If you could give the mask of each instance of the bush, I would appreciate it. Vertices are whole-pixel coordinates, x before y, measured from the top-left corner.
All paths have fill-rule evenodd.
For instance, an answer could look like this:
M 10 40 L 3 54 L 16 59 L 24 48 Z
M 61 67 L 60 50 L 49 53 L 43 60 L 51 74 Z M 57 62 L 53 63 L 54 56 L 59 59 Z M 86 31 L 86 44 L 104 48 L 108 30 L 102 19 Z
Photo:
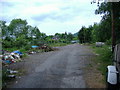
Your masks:
M 28 40 L 24 38 L 26 37 L 22 35 L 20 37 L 16 38 L 15 45 L 16 47 L 20 48 L 26 46 L 28 44 Z
M 110 39 L 106 41 L 107 46 L 108 45 L 111 45 L 112 43 L 112 39 Z
M 25 48 L 25 50 L 29 50 L 31 47 L 31 45 L 27 45 L 23 48 Z

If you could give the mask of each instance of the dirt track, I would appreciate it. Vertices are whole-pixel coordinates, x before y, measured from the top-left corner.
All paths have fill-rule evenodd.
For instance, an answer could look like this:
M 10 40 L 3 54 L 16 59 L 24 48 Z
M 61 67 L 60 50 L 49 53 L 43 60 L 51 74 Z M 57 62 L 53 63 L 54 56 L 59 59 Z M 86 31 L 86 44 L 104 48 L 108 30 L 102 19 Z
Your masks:
M 54 51 L 45 53 L 35 54 L 30 56 L 24 60 L 18 68 L 20 68 L 25 71 L 26 71 L 25 75 L 21 76 L 21 78 L 17 78 L 16 82 L 13 84 L 8 86 L 11 88 L 89 88 L 89 87 L 85 79 L 85 73 L 84 71 L 87 66 L 88 68 L 88 66 L 90 62 L 90 58 L 94 56 L 94 55 L 90 49 L 89 50 L 88 46 L 84 46 L 77 44 L 73 44 L 67 46 L 61 47 L 60 46 L 58 51 Z

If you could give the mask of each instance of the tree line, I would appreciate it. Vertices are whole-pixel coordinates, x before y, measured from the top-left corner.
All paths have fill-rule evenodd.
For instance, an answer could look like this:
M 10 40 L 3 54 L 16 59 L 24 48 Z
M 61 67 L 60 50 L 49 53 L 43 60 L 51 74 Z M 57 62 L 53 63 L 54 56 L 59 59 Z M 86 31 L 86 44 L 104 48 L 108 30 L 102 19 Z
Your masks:
M 27 46 L 29 44 L 33 44 L 37 42 L 39 41 L 37 40 L 43 40 L 46 36 L 46 34 L 45 33 L 41 33 L 37 27 L 32 27 L 30 24 L 29 26 L 26 20 L 18 19 L 13 19 L 8 26 L 7 24 L 6 26 L 6 21 L 0 21 L 0 26 L 2 30 L 2 47 L 5 48 L 10 48 L 15 47 L 19 48 Z
M 44 33 L 40 32 L 39 28 L 38 27 L 34 27 L 30 25 L 29 26 L 26 20 L 18 19 L 13 19 L 8 26 L 7 24 L 6 26 L 6 21 L 0 21 L 0 27 L 2 31 L 2 41 L 1 39 L 3 49 L 6 48 L 19 48 L 17 49 L 22 48 L 30 48 L 31 45 L 35 45 L 47 43 L 47 44 L 50 43 L 48 44 L 53 43 L 57 43 L 59 42 L 64 43 L 68 43 L 74 38 L 73 34 L 69 33 L 66 32 L 61 34 L 62 33 L 57 33 L 54 35 L 47 35 Z
M 95 14 L 100 14 L 102 18 L 100 22 L 101 23 L 94 23 L 94 25 L 90 25 L 87 29 L 85 26 L 81 26 L 83 27 L 79 30 L 78 35 L 78 37 L 80 41 L 80 43 L 85 43 L 100 42 L 108 42 L 106 43 L 111 44 L 111 40 L 112 24 L 112 18 L 111 20 L 112 16 L 111 18 L 112 12 L 111 14 L 112 7 L 112 3 L 108 3 L 104 2 L 98 7 L 99 8 L 95 10 Z M 120 27 L 120 3 L 115 3 L 116 7 L 114 7 L 115 13 L 114 11 L 115 28 L 115 32 L 116 44 L 119 43 L 120 43 L 120 29 L 119 31 Z

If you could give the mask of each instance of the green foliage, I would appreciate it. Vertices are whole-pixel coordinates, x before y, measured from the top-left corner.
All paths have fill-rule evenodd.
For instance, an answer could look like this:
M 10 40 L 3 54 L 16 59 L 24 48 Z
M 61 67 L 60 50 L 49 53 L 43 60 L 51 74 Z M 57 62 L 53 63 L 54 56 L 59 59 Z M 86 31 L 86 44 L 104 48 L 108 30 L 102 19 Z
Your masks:
M 49 46 L 54 47 L 65 46 L 69 44 L 65 43 L 51 43 L 53 44 L 49 44 Z
M 0 21 L 0 26 L 3 38 L 4 36 L 8 36 L 8 33 L 7 35 L 8 31 L 7 33 L 8 29 L 8 28 L 5 21 Z
M 37 27 L 33 27 L 29 25 L 27 25 L 27 21 L 26 20 L 18 19 L 13 19 L 8 26 L 7 26 L 5 21 L 0 21 L 0 26 L 2 30 L 3 35 L 2 36 L 3 40 L 2 38 L 2 43 L 3 49 L 10 51 L 13 51 L 18 49 L 24 52 L 24 50 L 29 50 L 31 47 L 31 45 L 36 45 L 43 44 L 45 43 L 50 44 L 54 46 L 65 45 L 65 44 L 71 42 L 69 41 L 73 40 L 73 35 L 70 33 L 65 33 L 67 32 L 60 34 L 61 33 L 57 33 L 54 35 L 47 36 L 45 33 L 41 33 L 39 29 Z
M 7 37 L 3 40 L 2 41 L 2 47 L 5 48 L 10 48 L 14 46 L 14 39 L 9 37 Z
M 68 42 L 69 41 L 73 40 L 73 35 L 70 33 L 68 33 L 67 38 Z
M 28 43 L 24 48 L 26 49 L 24 50 L 29 50 L 31 47 L 30 43 L 29 45 Z
M 46 42 L 50 44 L 55 43 L 70 43 L 71 39 L 72 41 L 74 37 L 73 38 L 73 34 L 69 33 L 67 34 L 66 32 L 61 34 L 60 33 L 56 33 L 54 36 L 52 35 L 46 37 L 45 40 L 48 41 Z
M 9 75 L 8 71 L 7 73 L 7 69 L 2 69 L 2 83 L 3 83 L 10 78 L 7 77 L 7 75 Z
M 73 40 L 78 40 L 78 39 L 77 35 L 76 37 L 73 37 Z
M 78 35 L 78 36 L 80 43 L 85 43 L 85 34 L 84 30 L 85 32 L 85 27 L 83 27 L 79 30 Z
M 114 25 L 115 29 L 115 32 L 116 36 L 115 34 L 116 38 L 115 36 L 116 40 L 116 44 L 120 42 L 120 29 L 119 31 L 120 23 L 119 25 L 120 21 L 120 12 L 119 14 L 120 10 L 120 2 L 116 3 L 105 3 L 105 2 L 101 4 L 95 12 L 97 14 L 103 14 L 102 19 L 100 25 L 100 30 L 101 30 L 100 34 L 104 36 L 104 41 L 109 40 L 111 37 L 111 32 L 112 28 L 111 30 L 112 26 L 111 27 L 112 22 L 111 15 L 114 14 L 114 18 L 113 16 L 114 19 L 114 21 L 115 27 Z M 113 13 L 111 12 L 113 8 L 114 12 Z
M 13 36 L 19 37 L 20 34 L 21 36 L 21 33 L 25 33 L 25 29 L 27 24 L 27 21 L 26 20 L 18 19 L 13 19 L 10 23 L 8 27 L 8 28 L 10 32 L 9 31 L 10 35 L 15 35 Z
M 101 3 L 102 4 L 98 7 L 99 8 L 95 10 L 95 14 L 105 14 L 102 16 L 102 20 L 109 19 L 107 18 L 111 17 L 111 10 L 112 8 L 111 3 L 108 3 L 105 2 Z
M 99 37 L 98 36 L 99 32 L 98 27 L 99 29 L 99 24 L 94 24 L 93 26 L 93 30 L 91 32 L 92 42 L 96 42 L 99 41 Z
M 93 26 L 90 26 L 87 28 L 83 26 L 78 33 L 78 36 L 80 43 L 93 42 L 108 42 L 106 43 L 111 44 L 110 39 L 111 39 L 112 25 L 112 21 L 111 16 L 112 12 L 111 14 L 112 8 L 112 3 L 105 3 L 105 2 L 101 4 L 98 8 L 97 10 L 96 8 L 95 14 L 102 14 L 102 19 L 100 23 L 98 24 L 95 23 Z M 119 25 L 120 21 L 120 8 L 119 10 L 120 6 L 120 2 L 118 3 L 113 3 L 114 13 L 114 17 L 115 15 L 114 19 L 115 27 L 116 44 L 120 42 L 120 29 L 119 31 L 120 23 Z
M 8 26 L 4 24 L 6 24 L 6 22 L 4 21 L 0 21 L 0 26 L 2 30 L 2 35 L 3 33 L 2 38 L 3 38 L 2 41 L 2 45 L 3 49 L 11 48 L 15 48 L 19 49 L 25 47 L 25 49 L 27 49 L 30 47 L 27 45 L 32 44 L 37 44 L 41 39 L 41 41 L 45 41 L 46 34 L 45 33 L 41 33 L 39 29 L 37 27 L 33 27 L 29 25 L 27 25 L 27 21 L 26 20 L 18 19 L 13 19 Z
M 101 47 L 93 47 L 94 51 L 97 55 L 95 59 L 96 64 L 100 65 L 99 66 L 99 68 L 98 68 L 102 73 L 104 76 L 106 73 L 106 68 L 107 66 L 112 64 L 112 54 L 111 49 L 108 48 L 111 46 L 105 46 Z
M 89 26 L 89 28 L 87 28 L 83 26 L 78 33 L 78 36 L 80 43 L 90 43 L 92 38 L 91 39 L 92 30 L 92 26 Z
M 17 39 L 16 37 L 15 46 L 19 48 L 22 47 L 26 46 L 28 43 L 27 39 L 23 36 L 25 35 L 23 35 L 19 36 Z
M 106 41 L 107 46 L 108 45 L 111 45 L 112 43 L 112 39 L 110 39 Z

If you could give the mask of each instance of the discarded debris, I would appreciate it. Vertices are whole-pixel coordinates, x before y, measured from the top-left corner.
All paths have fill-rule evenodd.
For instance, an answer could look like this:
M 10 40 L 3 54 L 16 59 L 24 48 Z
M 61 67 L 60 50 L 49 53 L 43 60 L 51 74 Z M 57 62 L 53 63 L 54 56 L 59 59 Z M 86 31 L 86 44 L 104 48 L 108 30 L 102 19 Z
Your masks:
M 99 54 L 96 54 L 96 56 L 99 56 Z
M 38 53 L 42 51 L 43 52 L 53 51 L 56 50 L 56 49 L 49 46 L 45 44 L 40 44 L 37 46 L 33 45 L 35 46 L 31 46 L 31 49 L 26 53 L 31 54 L 33 54 Z M 40 51 L 39 52 L 39 50 L 40 50 Z
M 96 47 L 101 47 L 106 44 L 103 42 L 96 42 Z
M 13 75 L 8 75 L 7 77 L 11 78 L 15 78 L 17 76 Z
M 38 48 L 38 46 L 30 46 L 33 48 Z
M 17 72 L 19 71 L 8 70 L 7 69 L 8 73 L 13 74 L 19 73 Z
M 19 54 L 19 57 L 22 57 L 23 53 L 18 50 L 17 50 L 12 52 L 14 56 L 15 55 L 17 58 Z
M 6 54 L 4 51 L 3 55 L 0 55 L 0 60 L 1 58 L 2 62 L 3 65 L 10 64 L 21 61 L 21 60 L 23 53 L 17 50 L 18 51 L 14 51 L 10 53 L 7 52 Z
M 17 50 L 10 52 L 9 52 L 5 50 L 1 50 L 2 54 L 1 56 L 0 54 L 0 61 L 2 62 L 3 68 L 4 71 L 2 71 L 3 73 L 3 78 L 2 76 L 3 80 L 11 79 L 12 81 L 12 79 L 17 77 L 16 74 L 17 76 L 19 72 L 14 70 L 11 70 L 10 67 L 12 65 L 16 65 L 12 63 L 14 63 L 22 61 L 22 59 L 21 59 L 23 55 L 23 53 L 18 50 Z M 28 54 L 35 54 L 41 52 L 47 52 L 51 51 L 58 50 L 58 48 L 53 48 L 45 44 L 41 44 L 39 45 L 34 45 L 30 47 L 32 48 L 28 51 L 25 52 Z M 4 81 L 3 86 L 7 86 L 5 85 L 6 81 Z M 18 76 L 19 80 L 21 77 Z M 18 81 L 15 82 L 18 83 Z
M 28 54 L 33 54 L 38 52 L 33 51 L 29 51 Z
M 41 45 L 40 44 L 39 49 L 41 49 L 43 51 L 47 52 L 50 51 L 54 51 L 53 48 L 45 44 Z

